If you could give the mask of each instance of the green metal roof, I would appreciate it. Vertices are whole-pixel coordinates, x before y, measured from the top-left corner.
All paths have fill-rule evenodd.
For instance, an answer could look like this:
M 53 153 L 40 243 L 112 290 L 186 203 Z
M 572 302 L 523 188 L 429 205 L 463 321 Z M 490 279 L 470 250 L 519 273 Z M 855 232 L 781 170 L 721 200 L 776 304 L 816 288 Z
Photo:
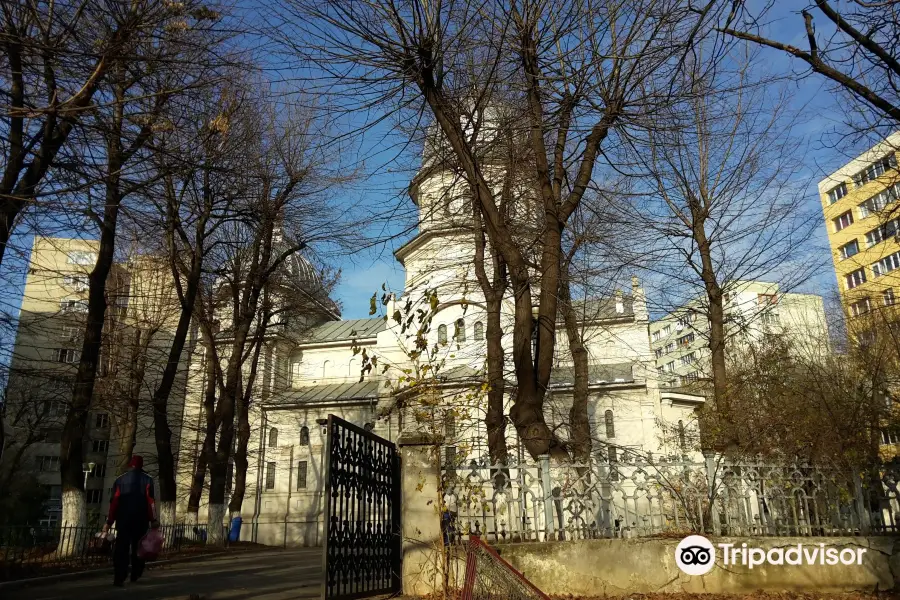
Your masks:
M 328 402 L 342 400 L 354 400 L 377 399 L 381 381 L 365 381 L 361 383 L 357 382 L 311 386 L 287 390 L 269 399 L 266 404 L 275 406 L 280 405 L 286 405 Z
M 307 334 L 301 343 L 319 343 L 343 341 L 358 339 L 370 338 L 375 336 L 386 328 L 386 323 L 383 317 L 363 319 L 345 320 L 328 322 L 313 329 Z

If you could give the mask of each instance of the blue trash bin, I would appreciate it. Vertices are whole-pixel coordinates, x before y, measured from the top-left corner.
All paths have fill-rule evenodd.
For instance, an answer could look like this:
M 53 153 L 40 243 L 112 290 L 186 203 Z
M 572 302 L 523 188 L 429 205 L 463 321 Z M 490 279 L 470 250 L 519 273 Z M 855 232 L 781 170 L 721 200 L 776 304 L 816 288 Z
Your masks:
M 239 516 L 232 518 L 231 525 L 229 535 L 229 542 L 235 542 L 239 541 L 240 537 L 240 533 L 242 524 L 242 518 Z

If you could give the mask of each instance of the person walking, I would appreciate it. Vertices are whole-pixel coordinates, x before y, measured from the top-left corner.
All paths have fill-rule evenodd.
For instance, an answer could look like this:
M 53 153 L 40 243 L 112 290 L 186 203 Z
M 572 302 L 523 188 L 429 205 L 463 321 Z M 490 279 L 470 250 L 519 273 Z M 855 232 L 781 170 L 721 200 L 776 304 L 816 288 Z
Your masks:
M 117 531 L 113 555 L 114 571 L 114 586 L 122 587 L 128 574 L 129 560 L 131 564 L 131 582 L 137 581 L 143 573 L 144 562 L 138 555 L 138 548 L 141 540 L 150 527 L 158 528 L 153 482 L 152 478 L 143 469 L 143 458 L 135 454 L 131 459 L 128 470 L 117 478 L 114 484 L 107 522 L 103 528 L 104 535 L 115 522 Z

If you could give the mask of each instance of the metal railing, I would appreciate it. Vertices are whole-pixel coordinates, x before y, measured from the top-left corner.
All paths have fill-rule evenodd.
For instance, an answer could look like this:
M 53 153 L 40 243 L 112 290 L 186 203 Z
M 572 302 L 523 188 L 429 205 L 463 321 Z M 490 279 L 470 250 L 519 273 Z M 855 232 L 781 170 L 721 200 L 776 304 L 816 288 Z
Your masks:
M 8 581 L 101 567 L 111 566 L 114 541 L 110 542 L 99 535 L 98 527 L 62 526 L 13 526 L 0 528 L 0 581 Z M 165 541 L 159 559 L 169 558 L 174 555 L 202 551 L 206 545 L 207 533 L 205 525 L 195 526 L 181 524 L 159 527 Z
M 860 474 L 801 463 L 776 463 L 759 460 L 729 461 L 719 456 L 707 455 L 704 461 L 677 460 L 655 461 L 628 455 L 613 463 L 601 455 L 585 464 L 552 464 L 549 457 L 541 457 L 537 462 L 506 465 L 477 465 L 443 469 L 445 540 L 459 543 L 475 533 L 491 543 L 514 541 L 547 541 L 701 533 L 709 535 L 756 536 L 807 536 L 883 534 L 900 532 L 900 510 L 896 475 L 879 469 Z

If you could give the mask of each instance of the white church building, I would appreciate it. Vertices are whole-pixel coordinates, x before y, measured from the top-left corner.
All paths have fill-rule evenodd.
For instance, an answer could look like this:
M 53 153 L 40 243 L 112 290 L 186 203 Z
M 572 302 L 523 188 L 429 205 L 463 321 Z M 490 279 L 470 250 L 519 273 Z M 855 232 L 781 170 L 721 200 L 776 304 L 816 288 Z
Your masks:
M 333 311 L 322 310 L 319 322 L 288 342 L 284 336 L 270 340 L 261 363 L 262 375 L 253 396 L 248 487 L 241 512 L 243 523 L 241 539 L 274 545 L 320 545 L 323 539 L 326 420 L 330 413 L 396 442 L 401 429 L 437 425 L 452 453 L 484 466 L 489 461 L 485 428 L 485 317 L 483 300 L 474 269 L 475 239 L 463 216 L 471 213 L 471 206 L 463 201 L 462 184 L 448 171 L 426 164 L 413 181 L 409 192 L 419 211 L 418 234 L 394 253 L 407 273 L 403 296 L 386 295 L 377 317 L 338 321 Z M 649 317 L 643 290 L 635 278 L 627 289 L 577 303 L 590 364 L 589 409 L 595 451 L 676 456 L 685 451 L 665 433 L 670 426 L 696 427 L 696 413 L 704 398 L 660 389 L 648 333 Z M 565 439 L 573 369 L 562 319 L 557 329 L 557 358 L 547 396 L 545 417 L 557 436 Z M 436 406 L 403 406 L 398 393 L 428 360 L 428 372 L 444 381 L 444 400 Z M 185 403 L 181 464 L 190 466 L 200 429 L 202 386 L 192 386 Z M 413 332 L 401 326 L 411 314 L 417 329 L 419 308 L 429 316 L 428 353 L 415 359 Z M 503 305 L 504 347 L 511 348 L 513 303 L 510 297 Z M 506 429 L 510 457 L 528 458 L 517 443 L 515 428 L 509 423 Z M 179 499 L 187 499 L 191 469 L 183 467 L 179 475 Z M 201 358 L 192 359 L 191 377 L 201 377 Z M 510 351 L 506 352 L 508 389 L 513 383 Z M 440 413 L 450 409 L 455 416 L 451 426 Z M 300 265 L 297 276 L 309 276 Z M 364 363 L 373 367 L 361 373 Z M 207 507 L 201 506 L 201 521 Z

